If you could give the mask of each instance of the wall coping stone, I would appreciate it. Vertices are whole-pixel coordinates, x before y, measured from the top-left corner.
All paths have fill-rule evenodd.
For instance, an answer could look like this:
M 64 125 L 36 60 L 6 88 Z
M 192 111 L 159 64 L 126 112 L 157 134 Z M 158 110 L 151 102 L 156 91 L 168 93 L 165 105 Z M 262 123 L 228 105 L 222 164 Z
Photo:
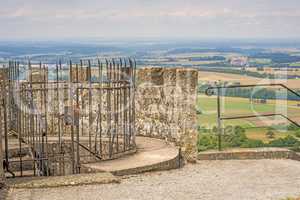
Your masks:
M 234 160 L 261 159 L 288 159 L 300 161 L 300 153 L 292 151 L 288 149 L 284 148 L 265 148 L 243 149 L 237 148 L 239 149 L 227 149 L 223 151 L 211 150 L 203 152 L 199 152 L 197 157 L 199 161 L 204 160 Z

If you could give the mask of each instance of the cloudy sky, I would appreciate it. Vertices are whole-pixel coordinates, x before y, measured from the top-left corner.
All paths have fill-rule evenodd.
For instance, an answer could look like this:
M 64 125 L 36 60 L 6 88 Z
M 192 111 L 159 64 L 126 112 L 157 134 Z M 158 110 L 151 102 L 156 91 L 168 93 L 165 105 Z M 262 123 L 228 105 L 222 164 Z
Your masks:
M 172 38 L 300 38 L 300 0 L 0 0 L 0 40 L 10 39 L 37 38 L 43 39 L 70 38 L 92 38 L 96 37 L 103 38 Z

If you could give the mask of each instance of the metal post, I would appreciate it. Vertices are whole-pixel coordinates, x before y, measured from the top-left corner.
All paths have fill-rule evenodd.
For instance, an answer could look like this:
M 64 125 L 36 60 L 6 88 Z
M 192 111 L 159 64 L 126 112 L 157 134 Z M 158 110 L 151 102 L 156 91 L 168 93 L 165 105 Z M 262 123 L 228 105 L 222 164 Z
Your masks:
M 71 121 L 72 119 L 71 126 L 71 153 L 72 171 L 74 175 L 75 173 L 75 155 L 74 148 L 75 150 L 74 143 L 74 121 L 73 102 L 72 92 L 73 80 L 73 76 L 72 61 L 70 61 L 69 68 L 69 110 L 70 108 L 69 112 L 72 112 Z M 77 145 L 79 145 L 78 142 Z M 78 147 L 77 148 L 78 150 Z
M 3 101 L 3 110 L 4 114 L 3 112 L 4 118 L 4 132 L 5 148 L 5 157 L 6 167 L 8 170 L 9 164 L 8 148 L 8 135 L 7 120 L 7 107 L 5 97 L 4 95 L 3 98 L 4 96 Z
M 91 138 L 92 130 L 92 113 L 93 115 L 92 110 L 92 92 L 91 87 L 92 89 L 91 71 L 91 63 L 89 59 L 88 61 L 87 72 L 88 86 L 89 90 L 88 88 L 88 109 L 89 113 L 88 116 L 89 126 L 88 131 L 89 147 L 90 151 L 92 148 L 92 139 L 91 141 L 92 137 Z
M 218 88 L 217 91 L 217 114 L 218 130 L 218 150 L 221 151 L 222 149 L 221 139 L 222 133 L 222 126 L 221 113 L 221 109 L 220 94 L 220 90 L 222 89 Z
M 99 98 L 100 99 L 99 104 L 99 110 L 98 108 L 99 116 L 99 133 L 100 131 L 99 136 L 100 139 L 99 143 L 100 141 L 99 149 L 99 153 L 101 156 L 102 152 L 102 97 L 103 93 L 102 89 L 103 81 L 103 67 L 102 63 L 98 60 L 99 68 L 100 89 Z
M 77 150 L 76 148 L 77 153 L 76 158 L 77 156 L 77 172 L 80 173 L 81 166 L 80 165 L 80 151 L 79 147 L 80 139 L 80 133 L 79 135 L 80 129 L 80 114 L 79 97 L 79 79 L 78 64 L 76 64 L 76 112 L 75 116 L 76 130 L 76 136 Z

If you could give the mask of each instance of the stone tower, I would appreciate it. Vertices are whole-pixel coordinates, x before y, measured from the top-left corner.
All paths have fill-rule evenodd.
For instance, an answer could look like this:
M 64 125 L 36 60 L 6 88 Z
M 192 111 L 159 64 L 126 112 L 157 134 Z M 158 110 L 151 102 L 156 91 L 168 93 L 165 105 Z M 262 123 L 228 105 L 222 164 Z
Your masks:
M 193 160 L 197 150 L 197 126 L 196 103 L 198 75 L 198 70 L 187 68 L 173 68 L 149 67 L 138 70 L 138 87 L 136 103 L 137 109 L 136 115 L 137 121 L 137 134 L 150 137 L 160 138 L 174 143 L 181 147 L 185 160 Z

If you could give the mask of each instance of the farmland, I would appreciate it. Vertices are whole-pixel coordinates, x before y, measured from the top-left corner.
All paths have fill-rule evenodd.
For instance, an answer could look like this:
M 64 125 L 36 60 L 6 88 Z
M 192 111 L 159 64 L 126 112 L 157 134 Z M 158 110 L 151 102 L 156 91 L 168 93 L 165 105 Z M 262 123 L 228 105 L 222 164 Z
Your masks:
M 267 144 L 275 140 L 289 136 L 297 137 L 298 129 L 290 129 L 291 124 L 284 118 L 277 116 L 275 117 L 263 117 L 244 119 L 239 119 L 223 121 L 223 125 L 224 131 L 231 127 L 241 127 L 245 130 L 245 134 L 248 139 L 262 142 Z M 296 101 L 272 100 L 268 100 L 266 104 L 252 103 L 247 98 L 229 97 L 221 97 L 221 112 L 223 117 L 236 116 L 255 115 L 275 113 L 280 113 L 285 115 L 298 123 L 300 122 L 300 107 L 298 107 Z M 217 120 L 217 100 L 216 96 L 207 96 L 200 94 L 197 99 L 198 129 L 200 136 L 210 135 L 211 133 L 216 134 Z M 271 136 L 267 135 L 270 131 L 274 134 Z
M 291 118 L 296 119 L 300 117 L 300 107 L 296 107 L 297 103 L 296 101 L 287 101 L 286 103 L 282 100 L 269 100 L 267 104 L 260 104 L 250 103 L 248 99 L 244 98 L 230 97 L 222 97 L 222 112 L 223 116 L 234 116 L 251 115 L 255 114 L 257 115 L 262 114 L 273 113 L 277 112 L 281 110 L 283 114 L 287 114 Z M 203 95 L 199 95 L 197 102 L 197 108 L 203 113 L 199 115 L 199 123 L 209 125 L 216 123 L 217 110 L 217 100 L 215 96 L 210 96 L 210 97 Z M 236 123 L 245 127 L 254 127 L 258 125 L 260 121 L 265 121 L 267 123 L 273 120 L 248 120 L 242 119 L 244 120 L 235 120 L 231 122 L 226 122 L 231 125 Z
M 248 84 L 261 84 L 276 83 L 280 83 L 285 85 L 289 87 L 289 88 L 298 89 L 300 88 L 300 79 L 263 79 L 249 76 L 234 74 L 226 73 L 208 72 L 204 71 L 200 71 L 198 76 L 199 82 L 209 82 L 211 83 L 217 81 L 233 83 L 237 82 L 243 84 L 243 85 Z

